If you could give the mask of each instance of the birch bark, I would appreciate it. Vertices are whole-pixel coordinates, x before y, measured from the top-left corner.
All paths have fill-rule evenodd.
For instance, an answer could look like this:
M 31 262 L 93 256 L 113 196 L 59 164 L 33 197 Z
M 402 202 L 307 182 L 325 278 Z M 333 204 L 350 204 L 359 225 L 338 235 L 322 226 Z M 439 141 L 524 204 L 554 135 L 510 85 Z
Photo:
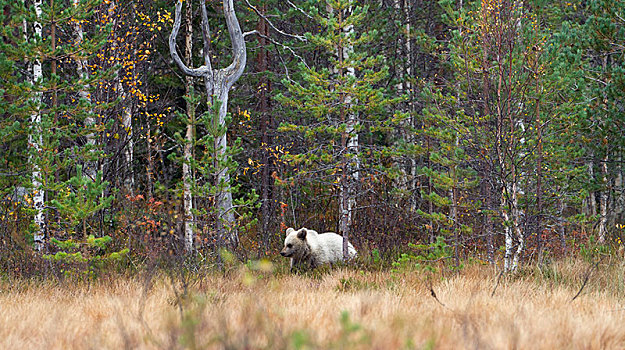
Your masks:
M 190 162 L 192 158 L 192 147 L 194 140 L 194 135 L 193 131 L 194 125 L 195 108 L 194 103 L 190 100 L 186 100 L 187 120 L 183 159 L 183 202 L 185 218 L 184 241 L 185 251 L 188 253 L 192 251 L 194 238 L 193 229 L 194 216 L 192 211 L 193 209 L 193 197 L 191 193 L 192 176 L 192 172 L 190 168 Z M 189 67 L 192 63 L 192 37 L 193 33 L 192 20 L 192 5 L 191 1 L 186 1 L 185 54 L 186 63 Z M 193 83 L 193 76 L 186 76 L 185 83 L 185 89 L 187 96 L 191 95 Z
M 358 124 L 358 115 L 352 110 L 353 98 L 348 92 L 347 94 L 342 95 L 343 102 L 343 106 L 341 110 L 341 120 L 346 123 L 346 128 L 342 138 L 342 146 L 345 151 L 342 158 L 343 167 L 342 172 L 343 174 L 340 189 L 339 199 L 341 211 L 339 218 L 339 225 L 343 238 L 343 257 L 346 262 L 349 257 L 349 238 L 353 222 L 353 213 L 356 202 L 356 189 L 359 179 L 359 170 L 360 166 L 358 157 L 359 141 L 357 130 Z M 349 61 L 354 49 L 351 40 L 347 39 L 347 45 L 338 48 L 340 66 Z M 352 65 L 346 68 L 341 70 L 340 74 L 347 76 L 348 81 L 355 79 L 355 69 Z M 353 25 L 349 25 L 344 28 L 344 35 L 348 38 L 354 37 L 354 29 Z M 341 9 L 338 14 L 340 22 L 344 19 L 345 14 Z M 347 10 L 351 13 L 351 7 Z
M 602 189 L 600 193 L 600 217 L 599 222 L 598 243 L 604 243 L 606 238 L 607 232 L 607 216 L 608 196 L 609 192 L 608 179 L 608 168 L 607 164 L 608 160 L 608 150 L 602 160 L 601 169 Z
M 40 110 L 42 102 L 42 92 L 36 91 L 33 100 L 36 109 L 31 116 L 31 132 L 29 135 L 29 146 L 31 149 L 31 156 L 30 161 L 33 167 L 32 174 L 33 196 L 33 204 L 35 211 L 34 221 L 37 228 L 33 238 L 34 242 L 34 246 L 37 251 L 43 251 L 45 242 L 46 223 L 44 214 L 45 202 L 45 192 L 42 186 L 42 176 L 40 167 L 37 159 L 42 150 L 43 139 L 42 136 L 42 123 Z M 33 22 L 34 35 L 37 41 L 42 39 L 42 27 L 41 23 L 37 21 L 42 15 L 42 0 L 34 0 L 33 4 L 37 20 Z M 42 64 L 39 57 L 35 57 L 32 66 L 32 82 L 37 90 L 37 85 L 42 79 Z

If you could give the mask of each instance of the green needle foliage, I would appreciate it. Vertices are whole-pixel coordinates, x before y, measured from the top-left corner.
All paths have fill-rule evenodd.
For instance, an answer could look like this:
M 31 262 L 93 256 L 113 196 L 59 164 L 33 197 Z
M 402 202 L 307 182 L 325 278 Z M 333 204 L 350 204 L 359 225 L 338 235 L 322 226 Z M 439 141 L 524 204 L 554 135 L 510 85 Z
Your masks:
M 87 224 L 87 219 L 97 212 L 109 207 L 115 196 L 104 196 L 105 191 L 109 184 L 108 182 L 102 180 L 102 171 L 98 172 L 95 179 L 84 176 L 81 165 L 76 165 L 76 174 L 67 181 L 58 191 L 57 198 L 51 201 L 51 205 L 60 213 L 62 217 L 67 219 L 68 227 L 69 232 L 80 223 L 82 226 L 82 236 L 86 239 L 88 231 Z
M 297 80 L 283 80 L 288 92 L 277 97 L 278 101 L 293 111 L 290 120 L 283 122 L 278 130 L 292 139 L 291 149 L 282 159 L 293 167 L 294 179 L 306 186 L 302 189 L 307 193 L 323 196 L 331 195 L 339 186 L 342 175 L 352 176 L 359 171 L 361 182 L 375 183 L 376 178 L 366 176 L 373 173 L 384 175 L 392 172 L 388 162 L 388 156 L 393 153 L 392 131 L 399 119 L 393 118 L 392 105 L 400 100 L 391 98 L 381 84 L 389 73 L 383 55 L 371 55 L 366 50 L 380 34 L 374 29 L 366 28 L 366 21 L 369 11 L 369 5 L 361 5 L 352 0 L 329 0 L 309 9 L 310 15 L 320 27 L 319 32 L 306 32 L 306 37 L 315 50 L 319 50 L 321 59 L 328 64 L 320 66 L 309 66 L 300 62 Z M 350 147 L 350 140 L 358 136 L 357 147 Z

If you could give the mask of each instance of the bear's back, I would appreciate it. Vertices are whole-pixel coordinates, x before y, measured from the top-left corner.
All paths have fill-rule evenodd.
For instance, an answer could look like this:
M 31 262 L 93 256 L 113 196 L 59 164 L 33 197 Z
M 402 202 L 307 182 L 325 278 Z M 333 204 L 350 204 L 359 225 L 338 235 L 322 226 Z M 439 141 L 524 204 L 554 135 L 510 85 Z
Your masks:
M 343 256 L 343 237 L 335 233 L 331 232 L 328 232 L 320 234 L 316 237 L 319 245 L 319 254 L 317 257 L 320 263 L 331 263 L 342 260 Z M 356 256 L 356 252 L 354 248 L 350 243 L 348 247 L 349 251 L 349 257 L 352 258 Z

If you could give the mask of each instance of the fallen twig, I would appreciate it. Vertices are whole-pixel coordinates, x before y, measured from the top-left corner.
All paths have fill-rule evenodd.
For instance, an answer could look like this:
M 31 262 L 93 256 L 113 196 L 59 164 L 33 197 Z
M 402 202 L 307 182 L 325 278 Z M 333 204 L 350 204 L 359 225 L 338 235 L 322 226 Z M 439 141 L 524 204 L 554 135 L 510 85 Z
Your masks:
M 430 292 L 432 297 L 442 306 L 446 308 L 448 307 L 440 301 L 437 296 L 432 286 L 430 284 Z
M 499 275 L 497 279 L 496 285 L 495 286 L 491 294 L 491 297 L 493 297 L 495 293 L 496 289 L 497 289 L 500 282 L 501 278 L 503 275 L 505 271 L 506 270 L 502 270 Z
M 585 287 L 588 281 L 591 274 L 598 266 L 602 259 L 600 258 L 587 272 L 584 278 L 584 280 L 581 287 L 577 293 L 571 300 L 571 302 L 575 300 L 581 293 Z

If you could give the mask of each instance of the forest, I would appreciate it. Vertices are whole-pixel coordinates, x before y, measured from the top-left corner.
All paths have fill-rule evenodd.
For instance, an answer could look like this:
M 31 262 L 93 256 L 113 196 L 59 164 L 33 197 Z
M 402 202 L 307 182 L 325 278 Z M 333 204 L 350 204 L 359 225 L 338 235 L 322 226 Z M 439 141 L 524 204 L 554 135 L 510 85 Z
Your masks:
M 165 294 L 170 283 L 182 318 L 174 327 L 160 326 L 176 335 L 142 343 L 144 331 L 99 344 L 107 348 L 129 347 L 166 348 L 411 348 L 453 348 L 463 341 L 465 347 L 525 348 L 541 332 L 499 335 L 510 342 L 495 342 L 464 307 L 464 337 L 456 334 L 458 315 L 435 323 L 405 344 L 402 326 L 385 335 L 391 342 L 374 337 L 338 309 L 328 317 L 341 326 L 339 333 L 297 331 L 282 317 L 283 326 L 244 323 L 228 331 L 199 322 L 189 329 L 189 310 L 200 320 L 208 303 L 230 301 L 241 289 L 262 289 L 270 275 L 281 283 L 338 285 L 336 292 L 393 292 L 416 284 L 435 299 L 431 315 L 448 305 L 435 288 L 454 296 L 452 285 L 488 285 L 485 297 L 524 289 L 537 280 L 568 289 L 571 298 L 599 292 L 597 309 L 623 308 L 625 216 L 625 6 L 624 0 L 172 0 L 0 0 L 0 280 L 5 289 L 28 293 L 64 294 L 54 288 L 86 288 L 83 283 L 106 283 L 110 293 L 121 293 L 122 285 L 108 286 L 114 276 L 145 289 L 143 308 L 149 304 L 148 287 Z M 339 266 L 290 276 L 287 260 L 279 255 L 289 226 L 339 234 L 354 247 L 359 256 Z M 622 312 L 594 328 L 608 338 L 568 338 L 564 332 L 549 347 L 620 348 L 625 342 L 625 332 L 603 328 L 623 318 Z M 223 330 L 202 347 L 187 335 L 206 328 Z M 234 289 L 215 296 L 199 285 L 230 285 Z M 197 287 L 207 299 L 198 304 L 182 302 Z M 36 346 L 89 347 L 87 343 L 42 343 Z M 243 342 L 228 332 L 245 332 L 250 338 Z M 5 346 L 16 347 L 6 332 Z M 30 284 L 44 282 L 43 291 Z M 282 296 L 290 290 L 272 290 Z

